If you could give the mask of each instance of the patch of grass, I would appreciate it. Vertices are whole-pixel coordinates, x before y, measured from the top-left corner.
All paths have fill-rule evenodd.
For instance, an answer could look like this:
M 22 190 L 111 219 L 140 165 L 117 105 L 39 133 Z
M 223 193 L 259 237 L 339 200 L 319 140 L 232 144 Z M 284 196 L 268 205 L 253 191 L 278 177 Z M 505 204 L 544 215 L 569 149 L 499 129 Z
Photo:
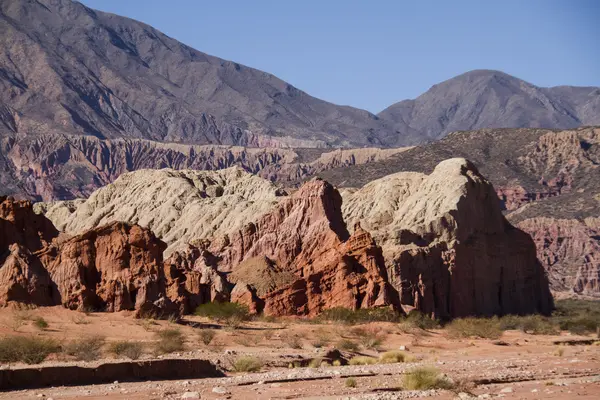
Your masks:
M 354 352 L 358 351 L 359 347 L 359 345 L 355 342 L 351 340 L 347 339 L 342 339 L 336 343 L 336 348 L 342 350 L 353 352 Z
M 200 329 L 198 332 L 198 336 L 201 342 L 205 345 L 209 345 L 213 340 L 216 335 L 216 334 L 215 330 L 211 329 Z
M 63 348 L 64 353 L 74 357 L 79 361 L 93 361 L 99 359 L 102 354 L 102 348 L 106 342 L 104 336 L 94 335 L 91 336 L 73 340 L 67 343 Z
M 224 323 L 229 326 L 234 327 L 239 326 L 242 322 L 250 319 L 249 310 L 247 306 L 241 304 L 228 302 L 219 303 L 217 302 L 210 302 L 212 303 L 201 304 L 195 311 L 195 315 L 206 317 L 216 321 Z
M 412 361 L 412 358 L 401 351 L 389 351 L 380 355 L 379 362 L 383 364 L 399 363 Z
M 347 378 L 345 382 L 345 386 L 351 388 L 356 388 L 357 384 L 357 382 L 355 378 L 350 378 L 352 377 L 348 378 Z
M 311 360 L 308 365 L 308 367 L 313 368 L 318 368 L 322 366 L 324 361 L 322 358 L 318 357 L 311 359 Z
M 239 358 L 234 361 L 232 367 L 235 372 L 256 372 L 260 370 L 263 366 L 263 362 L 259 359 L 255 357 L 251 356 L 244 356 Z
M 499 327 L 503 330 L 520 330 L 526 333 L 538 335 L 549 335 L 558 334 L 557 324 L 550 319 L 539 315 L 532 315 L 522 316 L 509 315 L 502 317 L 499 321 Z
M 250 335 L 243 334 L 245 335 L 234 336 L 234 342 L 244 347 L 253 347 L 258 346 L 261 340 L 262 339 L 258 336 Z
M 406 390 L 420 390 L 443 389 L 452 389 L 454 386 L 450 380 L 442 375 L 436 368 L 430 367 L 419 367 L 406 372 L 403 378 L 402 387 Z
M 137 360 L 143 353 L 143 347 L 142 343 L 138 342 L 126 341 L 119 341 L 109 344 L 109 352 L 117 356 L 124 356 L 132 360 Z
M 49 354 L 60 351 L 60 347 L 57 342 L 51 339 L 34 337 L 28 337 L 13 336 L 0 338 L 0 362 L 6 363 L 19 362 L 23 362 L 29 364 L 38 364 L 45 360 Z
M 464 318 L 460 319 L 456 319 L 446 326 L 449 336 L 456 338 L 463 338 L 476 337 L 488 339 L 497 339 L 501 337 L 503 332 L 500 326 L 499 320 L 496 318 Z
M 23 311 L 19 310 L 13 313 L 11 320 L 9 324 L 10 328 L 15 332 L 18 332 L 21 327 L 27 323 L 31 318 L 31 316 L 27 309 Z
M 558 300 L 555 304 L 556 308 L 552 316 L 552 320 L 559 325 L 560 329 L 569 331 L 574 334 L 583 335 L 596 332 L 600 326 L 600 303 L 597 301 L 592 301 L 568 299 L 566 300 Z
M 353 310 L 341 307 L 337 307 L 331 309 L 325 310 L 317 317 L 317 321 L 330 321 L 348 324 L 356 324 L 381 321 L 386 322 L 395 322 L 399 321 L 401 317 L 400 314 L 389 308 L 383 308 L 363 309 Z
M 182 332 L 178 329 L 165 329 L 159 331 L 155 333 L 156 341 L 154 347 L 155 354 L 167 354 L 184 350 L 184 338 Z
M 314 334 L 315 338 L 311 341 L 311 345 L 316 348 L 321 348 L 326 346 L 330 343 L 331 339 L 331 335 L 329 333 L 322 329 L 317 329 Z
M 372 365 L 377 363 L 378 361 L 377 359 L 373 357 L 363 356 L 356 356 L 349 360 L 349 364 L 352 365 Z
M 40 315 L 33 320 L 33 326 L 40 330 L 44 330 L 48 328 L 49 326 L 48 322 L 42 317 Z

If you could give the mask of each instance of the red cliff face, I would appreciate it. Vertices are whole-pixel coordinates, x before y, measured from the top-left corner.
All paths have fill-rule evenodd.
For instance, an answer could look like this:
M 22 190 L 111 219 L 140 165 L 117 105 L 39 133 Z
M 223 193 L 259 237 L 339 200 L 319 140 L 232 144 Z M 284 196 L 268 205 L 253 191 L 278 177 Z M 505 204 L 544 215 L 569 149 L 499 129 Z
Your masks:
M 524 220 L 518 223 L 519 228 L 530 234 L 536 244 L 538 258 L 544 266 L 547 272 L 551 286 L 554 291 L 575 293 L 590 296 L 600 296 L 600 218 L 589 218 L 584 221 L 572 219 L 544 218 L 539 217 Z

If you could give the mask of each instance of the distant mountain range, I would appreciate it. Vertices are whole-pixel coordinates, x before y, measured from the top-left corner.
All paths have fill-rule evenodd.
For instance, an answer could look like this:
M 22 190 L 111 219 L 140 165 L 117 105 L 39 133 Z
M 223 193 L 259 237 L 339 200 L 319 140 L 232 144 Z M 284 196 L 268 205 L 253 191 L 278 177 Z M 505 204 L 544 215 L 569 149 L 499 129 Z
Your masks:
M 434 86 L 415 100 L 405 100 L 391 106 L 377 115 L 355 108 L 335 105 L 313 97 L 270 74 L 199 52 L 140 22 L 91 9 L 70 0 L 3 0 L 0 4 L 0 132 L 2 138 L 14 138 L 3 146 L 4 152 L 21 137 L 44 134 L 90 135 L 102 139 L 122 138 L 193 144 L 220 144 L 256 147 L 353 147 L 373 146 L 390 147 L 414 144 L 441 138 L 452 131 L 485 128 L 516 127 L 571 128 L 579 126 L 600 124 L 600 87 L 567 87 L 541 88 L 497 71 L 472 71 Z

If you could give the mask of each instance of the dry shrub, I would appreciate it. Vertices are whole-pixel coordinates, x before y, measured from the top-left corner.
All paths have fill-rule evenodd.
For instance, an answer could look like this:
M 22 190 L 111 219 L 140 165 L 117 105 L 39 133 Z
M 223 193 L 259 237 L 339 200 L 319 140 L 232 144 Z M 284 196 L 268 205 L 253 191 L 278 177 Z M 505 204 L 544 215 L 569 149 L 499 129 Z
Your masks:
M 348 378 L 347 378 L 345 382 L 345 386 L 351 388 L 355 388 L 357 386 L 357 382 L 355 378 L 350 378 L 352 377 Z
M 382 344 L 387 336 L 386 333 L 381 330 L 374 327 L 367 328 L 355 328 L 352 330 L 352 334 L 357 337 L 360 343 L 364 348 L 369 349 L 378 349 Z
M 198 332 L 198 336 L 201 342 L 205 345 L 209 345 L 212 341 L 216 335 L 216 331 L 212 329 L 200 329 Z
M 110 344 L 109 347 L 109 351 L 116 356 L 124 356 L 128 358 L 133 360 L 137 360 L 143 353 L 143 347 L 142 343 L 138 342 L 124 341 L 118 341 Z
M 263 366 L 263 362 L 259 359 L 255 357 L 251 356 L 244 356 L 237 359 L 233 362 L 232 369 L 236 372 L 256 372 L 260 370 Z
M 287 346 L 288 347 L 294 349 L 301 349 L 303 348 L 302 343 L 302 338 L 300 335 L 296 334 L 285 334 L 287 335 L 282 335 L 281 339 Z
M 0 338 L 0 362 L 6 363 L 19 362 L 23 362 L 29 364 L 38 364 L 45 360 L 49 354 L 60 351 L 60 347 L 56 341 L 46 338 L 13 336 Z
M 363 356 L 357 356 L 350 359 L 349 364 L 352 365 L 369 365 L 376 364 L 378 360 L 377 359 L 373 357 Z
M 454 320 L 446 327 L 448 331 L 449 336 L 455 338 L 463 338 L 476 337 L 488 339 L 497 339 L 501 337 L 503 332 L 501 328 L 498 318 L 463 318 Z
M 455 386 L 452 381 L 440 373 L 436 368 L 430 367 L 419 367 L 409 371 L 404 375 L 402 385 L 405 390 L 420 390 L 443 389 L 451 389 Z
M 335 348 L 347 351 L 354 352 L 358 351 L 359 347 L 359 345 L 355 342 L 351 340 L 347 339 L 343 339 L 339 341 L 338 341 Z
M 221 303 L 215 302 L 201 304 L 195 311 L 195 315 L 206 317 L 225 324 L 234 328 L 238 327 L 241 323 L 250 319 L 249 310 L 247 306 L 237 303 L 225 302 Z
M 178 329 L 165 329 L 155 333 L 156 340 L 154 347 L 155 354 L 167 354 L 184 350 L 184 338 L 182 332 Z
M 414 359 L 401 351 L 389 351 L 380 355 L 379 362 L 383 364 L 399 363 L 406 362 L 410 362 Z
M 105 343 L 105 337 L 98 335 L 91 336 L 73 340 L 67 343 L 63 348 L 63 350 L 67 355 L 75 357 L 76 360 L 81 361 L 93 361 L 99 359 L 102 354 L 102 348 Z

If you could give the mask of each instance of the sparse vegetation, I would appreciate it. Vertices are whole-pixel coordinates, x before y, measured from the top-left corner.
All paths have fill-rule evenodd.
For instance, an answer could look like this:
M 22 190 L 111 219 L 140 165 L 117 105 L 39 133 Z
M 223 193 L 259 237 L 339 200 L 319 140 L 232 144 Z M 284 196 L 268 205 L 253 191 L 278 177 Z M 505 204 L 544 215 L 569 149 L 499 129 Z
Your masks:
M 379 361 L 377 359 L 373 357 L 363 356 L 357 356 L 350 359 L 349 364 L 352 365 L 370 365 L 375 364 Z
M 216 335 L 216 334 L 215 330 L 211 329 L 200 329 L 198 332 L 198 336 L 201 342 L 205 345 L 209 345 L 213 340 Z
M 345 386 L 351 388 L 355 388 L 357 386 L 357 382 L 355 378 L 350 378 L 352 377 L 348 378 L 347 378 L 345 382 Z
M 408 362 L 412 361 L 412 358 L 401 351 L 389 351 L 380 355 L 379 362 L 383 364 L 399 363 L 404 362 Z
M 42 317 L 40 315 L 33 320 L 33 324 L 36 328 L 40 330 L 44 330 L 48 328 L 49 326 L 48 322 Z
M 465 338 L 476 337 L 488 339 L 499 339 L 502 335 L 502 330 L 498 318 L 463 318 L 454 320 L 446 327 L 450 337 L 459 338 Z
M 567 330 L 572 333 L 582 335 L 592 333 L 596 333 L 600 327 L 600 305 L 598 301 L 570 300 L 560 300 L 556 302 L 556 309 L 552 316 L 552 320 L 556 322 L 562 330 Z
M 69 342 L 63 347 L 63 351 L 67 354 L 74 357 L 79 361 L 93 361 L 99 359 L 102 354 L 102 348 L 105 343 L 105 339 L 103 336 L 96 335 L 73 340 Z
M 21 327 L 27 323 L 31 318 L 30 314 L 29 314 L 28 310 L 18 310 L 13 313 L 10 323 L 10 327 L 14 332 L 18 332 Z
M 529 334 L 542 335 L 550 335 L 559 333 L 557 325 L 551 319 L 538 315 L 519 316 L 511 315 L 501 317 L 499 326 L 501 330 L 517 329 Z
M 155 333 L 156 341 L 154 346 L 154 350 L 156 354 L 167 354 L 175 352 L 184 350 L 184 339 L 183 335 L 179 329 L 165 329 L 159 331 Z
M 402 332 L 409 333 L 414 333 L 415 330 L 426 330 L 439 328 L 440 326 L 439 322 L 420 312 L 414 310 L 409 313 L 407 317 L 401 320 L 398 326 Z
M 386 322 L 396 322 L 400 320 L 400 314 L 390 309 L 386 308 L 361 309 L 353 310 L 341 307 L 337 307 L 323 311 L 316 320 L 317 322 L 322 321 L 330 321 L 348 324 L 356 324 L 381 321 Z
M 402 385 L 405 390 L 419 390 L 442 389 L 452 389 L 454 385 L 451 380 L 441 374 L 436 368 L 430 367 L 419 367 L 409 371 L 404 375 Z
M 354 352 L 358 351 L 359 347 L 357 343 L 351 340 L 345 339 L 341 339 L 343 340 L 338 341 L 336 345 L 336 348 L 347 351 Z
M 250 316 L 248 307 L 242 304 L 226 302 L 221 303 L 215 302 L 203 304 L 196 309 L 195 313 L 196 315 L 206 317 L 225 324 L 231 327 L 238 327 L 242 322 L 250 319 Z
M 311 345 L 316 348 L 321 348 L 326 346 L 330 343 L 331 339 L 329 333 L 328 333 L 322 329 L 318 329 L 315 333 L 315 338 L 311 341 Z
M 0 362 L 6 363 L 19 362 L 23 362 L 29 364 L 38 364 L 45 360 L 49 354 L 60 351 L 60 347 L 56 341 L 47 338 L 29 337 L 12 336 L 6 337 L 0 339 Z
M 297 334 L 286 334 L 281 336 L 281 338 L 284 343 L 290 348 L 295 349 L 302 349 L 302 338 Z
M 262 368 L 263 364 L 261 360 L 255 357 L 251 356 L 244 356 L 237 359 L 233 362 L 232 369 L 236 372 L 257 372 Z
M 90 323 L 90 322 L 86 317 L 85 319 L 85 315 L 77 315 L 72 318 L 72 322 L 78 325 L 86 325 Z
M 133 360 L 137 360 L 143 353 L 143 347 L 142 343 L 129 341 L 118 341 L 110 344 L 109 351 L 116 356 L 124 356 L 128 358 Z
M 354 328 L 351 333 L 358 338 L 360 343 L 364 348 L 369 349 L 378 349 L 384 341 L 386 336 L 385 332 L 375 328 Z

